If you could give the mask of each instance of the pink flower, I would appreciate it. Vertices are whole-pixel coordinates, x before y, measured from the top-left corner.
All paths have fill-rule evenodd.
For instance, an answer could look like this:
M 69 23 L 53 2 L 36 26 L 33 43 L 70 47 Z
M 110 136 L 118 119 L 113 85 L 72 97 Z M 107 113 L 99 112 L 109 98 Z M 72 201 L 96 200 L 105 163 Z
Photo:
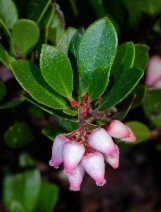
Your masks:
M 160 78 L 161 80 L 161 57 L 157 55 L 152 56 L 149 60 L 148 67 L 146 72 L 146 76 L 145 83 L 146 85 L 155 87 L 155 85 Z
M 62 151 L 64 145 L 68 140 L 65 136 L 61 135 L 60 135 L 56 136 L 56 137 L 53 143 L 52 150 L 52 156 L 50 162 L 49 160 L 49 165 L 52 166 L 54 166 L 54 168 L 59 168 L 59 165 L 63 162 L 63 158 Z
M 105 167 L 103 155 L 101 153 L 97 152 L 93 153 L 91 153 L 86 156 L 83 157 L 81 163 L 87 173 L 95 180 L 97 185 L 99 186 L 103 186 L 106 182 L 106 180 L 104 178 Z
M 98 151 L 102 152 L 103 153 L 108 154 L 112 156 L 114 153 L 115 155 L 115 145 L 111 137 L 106 131 L 105 129 L 101 128 L 96 128 L 98 129 L 94 129 L 88 138 L 88 141 L 89 145 Z
M 118 168 L 119 164 L 119 149 L 117 145 L 115 145 L 116 149 L 115 155 L 112 157 L 106 154 L 104 154 L 104 157 L 105 161 L 109 163 L 114 169 Z
M 127 126 L 128 129 L 130 133 L 130 137 L 128 138 L 123 138 L 119 140 L 123 141 L 130 142 L 135 142 L 136 140 L 136 138 L 130 127 Z
M 112 121 L 108 127 L 107 131 L 112 137 L 117 138 L 122 138 L 120 139 L 124 138 L 128 138 L 130 135 L 130 133 L 126 125 L 125 125 L 121 122 L 118 120 L 112 120 Z
M 80 163 L 73 171 L 72 173 L 68 173 L 66 174 L 68 178 L 70 185 L 70 190 L 77 191 L 81 190 L 80 189 L 80 186 L 84 176 L 85 172 L 85 171 L 82 165 Z
M 75 141 L 69 141 L 64 144 L 63 151 L 64 167 L 64 171 L 65 175 L 67 173 L 72 173 L 72 171 L 76 168 L 78 164 L 81 160 L 85 152 L 85 148 L 84 145 Z

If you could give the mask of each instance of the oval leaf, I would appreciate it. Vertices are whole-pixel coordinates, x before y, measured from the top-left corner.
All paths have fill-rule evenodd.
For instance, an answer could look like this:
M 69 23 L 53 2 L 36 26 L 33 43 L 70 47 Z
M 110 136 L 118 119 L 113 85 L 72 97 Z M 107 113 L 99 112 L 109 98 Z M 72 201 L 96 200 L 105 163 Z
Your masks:
M 1 0 L 0 3 L 0 18 L 2 18 L 5 22 L 8 27 L 9 28 L 11 29 L 16 21 L 17 21 L 18 17 L 18 14 L 16 6 L 12 0 Z
M 49 106 L 47 107 L 58 108 L 66 108 L 66 103 L 63 97 L 62 97 L 53 90 L 45 81 L 41 74 L 41 72 L 39 68 L 36 65 L 25 60 L 19 60 L 11 63 L 12 70 L 16 78 L 22 87 L 36 100 L 42 104 Z
M 127 122 L 126 125 L 131 128 L 136 137 L 136 141 L 134 142 L 128 142 L 125 144 L 131 144 L 131 145 L 135 144 L 133 145 L 140 143 L 149 139 L 151 135 L 151 133 L 148 127 L 142 123 L 141 123 L 137 121 L 130 121 L 132 122 Z
M 146 116 L 149 120 L 150 121 L 155 125 L 158 127 L 161 127 L 161 89 L 157 89 L 159 90 L 151 90 L 151 91 L 149 90 L 146 95 L 145 99 L 143 103 L 143 109 Z
M 122 72 L 123 72 L 132 67 L 134 60 L 135 54 L 135 50 L 134 46 L 132 42 L 128 42 L 124 43 L 118 47 L 116 55 L 111 69 L 110 76 L 114 77 L 115 80 Z
M 148 54 L 149 48 L 147 45 L 143 44 L 136 44 L 134 45 L 135 49 L 135 58 L 133 66 L 135 67 L 139 67 L 144 71 L 146 68 L 149 58 Z
M 58 186 L 55 185 L 50 183 L 42 183 L 39 197 L 37 204 L 34 210 L 34 212 L 52 212 L 57 202 L 59 195 L 59 190 Z
M 68 99 L 72 99 L 72 85 L 73 87 L 72 78 L 72 70 L 69 59 L 67 58 L 65 54 L 58 49 L 54 47 L 46 45 L 43 45 L 40 58 L 40 65 L 42 73 L 43 76 L 47 83 L 56 91 L 63 96 L 67 97 Z
M 83 36 L 79 46 L 78 53 L 78 65 L 79 73 L 83 83 L 84 90 L 87 91 L 87 90 L 89 86 L 89 82 L 91 75 L 93 71 L 100 67 L 111 67 L 115 56 L 117 44 L 117 37 L 116 32 L 113 26 L 110 21 L 106 18 L 104 18 L 99 20 L 94 23 L 88 28 Z
M 142 105 L 143 100 L 144 101 L 146 94 L 147 90 L 147 86 L 145 85 L 137 85 L 132 92 L 134 95 L 135 93 L 135 98 L 132 104 L 132 109 L 138 107 L 141 103 Z
M 33 21 L 24 19 L 21 19 L 16 22 L 13 27 L 12 32 L 13 41 L 18 51 L 19 51 L 23 58 L 25 58 L 28 53 L 34 48 L 37 43 L 39 39 L 39 34 L 40 34 L 38 25 Z M 23 32 L 23 36 L 22 34 Z
M 99 108 L 98 106 L 98 110 L 103 111 L 108 109 L 122 101 L 133 89 L 139 81 L 143 75 L 143 71 L 139 68 L 133 68 L 135 67 L 131 68 L 122 73 L 118 79 L 116 81 L 111 89 L 103 98 L 102 103 L 101 101 Z
M 20 122 L 18 123 L 17 123 L 10 127 L 9 128 L 5 133 L 4 136 L 4 140 L 7 145 L 12 148 L 18 148 L 28 144 L 29 143 L 33 141 L 33 136 L 30 128 L 26 123 Z
M 38 198 L 41 187 L 41 180 L 39 171 L 36 169 L 32 169 L 30 170 L 26 170 L 21 173 L 10 175 L 12 174 L 5 176 L 3 184 L 4 188 L 4 195 L 3 193 L 4 198 L 4 202 L 8 212 L 30 212 L 34 211 L 35 206 Z
M 0 43 L 0 61 L 6 66 L 10 69 L 10 62 L 11 62 L 15 59 L 11 57 L 8 53 L 3 47 Z
M 25 99 L 21 97 L 16 97 L 9 99 L 5 101 L 2 101 L 4 102 L 0 105 L 0 109 L 6 109 L 14 107 L 22 103 Z
M 6 87 L 4 83 L 0 80 L 0 102 L 2 100 L 6 93 Z
M 110 68 L 111 67 L 99 67 L 98 69 L 94 70 L 90 76 L 89 86 L 88 91 L 90 101 L 94 100 L 100 97 L 105 90 L 107 86 L 109 80 Z

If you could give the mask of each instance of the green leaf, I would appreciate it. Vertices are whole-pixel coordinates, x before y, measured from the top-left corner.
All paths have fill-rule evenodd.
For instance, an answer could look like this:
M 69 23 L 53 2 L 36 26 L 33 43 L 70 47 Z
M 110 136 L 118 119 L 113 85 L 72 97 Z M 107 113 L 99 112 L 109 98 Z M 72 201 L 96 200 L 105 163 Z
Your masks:
M 1 0 L 0 3 L 0 18 L 2 18 L 8 27 L 8 28 L 12 29 L 12 28 L 14 24 L 18 19 L 18 14 L 16 6 L 12 0 Z
M 22 87 L 37 101 L 49 107 L 56 108 L 66 108 L 66 103 L 63 97 L 62 97 L 53 90 L 45 81 L 41 74 L 41 72 L 39 68 L 36 65 L 25 60 L 19 60 L 11 63 L 12 70 L 16 78 Z
M 77 111 L 76 111 L 69 109 L 64 109 L 63 111 L 64 113 L 72 116 L 76 116 L 78 114 Z
M 54 17 L 54 8 L 52 4 L 50 4 L 46 10 L 42 18 L 40 19 L 39 24 L 40 29 L 43 29 L 48 28 L 49 30 L 50 24 L 51 24 Z M 46 33 L 47 34 L 48 34 L 47 30 Z
M 100 67 L 95 70 L 94 70 L 90 76 L 88 92 L 90 101 L 94 100 L 98 98 L 102 95 L 106 88 L 109 80 L 110 68 L 111 67 Z
M 15 97 L 13 98 L 12 98 L 6 101 L 3 101 L 1 105 L 0 104 L 0 109 L 6 109 L 14 107 L 20 104 L 24 101 L 24 98 L 22 97 Z
M 143 85 L 137 85 L 132 92 L 134 95 L 135 93 L 135 98 L 132 105 L 132 109 L 137 107 L 141 104 L 142 104 L 145 98 L 147 90 L 147 86 Z
M 41 187 L 40 194 L 36 207 L 34 210 L 34 212 L 52 212 L 57 202 L 59 195 L 59 190 L 58 186 L 55 185 L 50 183 L 42 183 Z
M 149 47 L 147 45 L 143 44 L 136 44 L 134 45 L 135 49 L 135 58 L 133 66 L 135 67 L 139 67 L 144 71 L 146 69 L 149 58 L 148 51 L 149 51 Z
M 10 62 L 11 62 L 15 59 L 11 57 L 8 53 L 3 47 L 0 43 L 0 60 L 4 65 L 10 69 Z
M 95 12 L 98 19 L 101 18 L 105 17 L 106 15 L 106 14 L 102 0 L 98 0 L 92 1 L 94 0 L 89 0 L 89 2 L 93 8 L 93 9 Z
M 14 124 L 15 125 L 9 127 L 9 129 L 5 132 L 4 136 L 4 140 L 7 145 L 12 148 L 19 148 L 33 141 L 33 135 L 30 128 L 27 124 L 23 122 L 21 122 Z
M 26 153 L 22 153 L 19 157 L 19 165 L 22 167 L 35 167 L 35 165 L 33 159 Z
M 82 33 L 76 29 L 72 28 L 68 28 L 61 37 L 58 42 L 57 47 L 63 51 L 69 58 L 72 66 L 73 72 L 73 81 L 74 83 L 73 88 L 74 86 L 73 90 L 80 93 L 79 91 L 80 89 L 79 77 L 77 65 L 77 51 L 80 40 L 82 37 Z
M 138 144 L 149 139 L 150 139 L 151 133 L 148 127 L 142 123 L 137 121 L 130 121 L 132 122 L 127 122 L 126 125 L 131 128 L 133 132 L 136 137 L 136 141 L 132 143 L 130 142 L 125 143 L 127 144 L 134 144 L 132 145 Z
M 72 70 L 69 59 L 67 58 L 65 54 L 58 49 L 51 46 L 45 45 L 43 45 L 40 58 L 40 65 L 42 73 L 43 76 L 47 83 L 56 91 L 63 96 L 67 97 L 70 101 L 72 98 L 72 84 L 73 86 L 72 79 Z
M 134 46 L 132 42 L 127 42 L 125 43 L 124 43 L 117 48 L 117 52 L 111 69 L 110 76 L 111 76 L 116 80 L 117 77 L 122 73 L 128 69 L 132 67 L 134 60 L 135 54 L 135 50 Z
M 23 58 L 25 58 L 30 51 L 34 48 L 37 43 L 39 39 L 39 36 L 40 34 L 38 25 L 33 21 L 24 19 L 21 19 L 16 22 L 13 27 L 12 32 L 13 41 L 18 51 L 19 51 Z M 23 32 L 23 37 L 22 35 Z
M 116 53 L 117 43 L 117 37 L 116 32 L 113 26 L 110 21 L 106 18 L 104 18 L 99 20 L 94 23 L 87 29 L 80 42 L 79 48 L 78 51 L 78 66 L 80 77 L 83 83 L 83 87 L 84 91 L 87 91 L 89 86 L 90 78 L 93 71 L 100 67 L 111 67 Z
M 151 90 L 151 91 L 149 90 L 146 95 L 145 99 L 143 103 L 143 109 L 146 116 L 152 124 L 153 123 L 155 126 L 160 127 L 161 127 L 161 89 L 157 89 L 159 90 Z
M 35 22 L 39 23 L 46 11 L 48 7 L 51 2 L 51 0 L 43 0 L 39 1 L 39 4 L 32 18 Z
M 133 68 L 135 67 L 131 68 L 122 73 L 118 79 L 116 81 L 113 86 L 107 93 L 103 98 L 103 99 L 98 108 L 98 110 L 103 111 L 108 109 L 122 101 L 134 88 L 137 84 L 143 75 L 143 71 L 139 68 Z
M 69 121 L 71 120 L 66 120 L 62 119 L 60 123 L 60 125 L 64 130 L 66 133 L 72 132 L 73 131 L 77 129 L 78 127 L 78 123 L 74 122 Z
M 76 29 L 72 28 L 68 28 L 60 38 L 57 44 L 57 47 L 61 50 L 62 50 L 69 58 L 71 53 L 72 55 L 76 60 L 77 56 L 77 50 L 80 40 L 82 37 L 82 33 Z
M 10 48 L 13 55 L 14 55 L 14 46 L 12 37 L 10 32 L 4 21 L 1 19 L 0 20 L 0 27 L 2 27 L 2 29 L 3 29 L 9 43 Z
M 0 102 L 2 100 L 6 93 L 6 87 L 4 83 L 0 80 Z
M 78 121 L 76 117 L 73 117 L 62 112 L 64 111 L 60 110 L 55 110 L 49 107 L 43 105 L 34 100 L 32 97 L 26 95 L 22 95 L 22 94 L 20 95 L 26 99 L 26 100 L 40 108 L 45 111 L 55 116 L 60 117 L 64 119 L 70 120 L 76 122 L 74 121 Z
M 11 174 L 6 175 L 4 179 L 3 185 L 4 189 L 3 197 L 6 208 L 8 212 L 33 212 L 40 193 L 41 185 L 40 172 L 36 169 L 32 169 L 30 170 L 24 171 L 24 172 L 11 175 Z
M 55 127 L 51 126 L 47 126 L 42 129 L 42 134 L 43 134 L 52 141 L 54 141 L 55 137 L 60 134 L 63 134 L 64 133 L 64 129 L 60 126 L 53 126 Z
M 111 117 L 114 119 L 116 119 L 122 121 L 126 116 L 130 110 L 132 106 L 132 104 L 135 98 L 134 99 L 134 95 L 131 94 L 129 95 L 122 101 L 117 105 L 118 112 L 117 112 Z

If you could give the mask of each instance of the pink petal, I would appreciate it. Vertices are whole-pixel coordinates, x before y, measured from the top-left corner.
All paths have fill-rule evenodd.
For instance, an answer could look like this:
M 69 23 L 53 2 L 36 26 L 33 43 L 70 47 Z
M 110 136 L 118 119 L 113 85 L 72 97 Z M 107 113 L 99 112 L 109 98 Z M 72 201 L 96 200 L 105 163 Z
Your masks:
M 76 168 L 78 164 L 81 160 L 85 152 L 85 148 L 84 145 L 75 141 L 68 141 L 70 142 L 66 142 L 63 148 L 64 167 L 64 171 L 65 175 L 67 173 L 72 173 L 72 171 Z
M 161 78 L 154 84 L 154 88 L 158 88 L 156 89 L 161 88 Z
M 73 171 L 72 173 L 68 173 L 66 174 L 68 178 L 70 184 L 70 188 L 69 189 L 74 191 L 78 191 L 80 190 L 80 186 L 84 176 L 85 172 L 85 170 L 81 164 L 79 164 Z
M 154 86 L 154 85 L 158 79 L 159 78 L 161 78 L 161 57 L 157 55 L 152 56 L 149 60 L 148 67 L 146 73 L 146 75 L 145 84 L 149 86 Z
M 89 145 L 95 149 L 103 153 L 108 154 L 112 156 L 115 152 L 115 145 L 111 137 L 107 132 L 105 129 L 101 128 L 96 128 L 98 129 L 93 130 L 89 137 L 88 138 Z
M 110 155 L 104 154 L 104 157 L 105 161 L 109 163 L 114 169 L 118 168 L 119 164 L 119 149 L 117 145 L 115 145 L 116 147 L 116 152 L 114 156 L 112 157 L 108 156 Z
M 103 155 L 101 153 L 97 152 L 93 153 L 91 153 L 86 156 L 83 157 L 81 163 L 87 173 L 95 180 L 97 185 L 102 186 L 106 183 L 106 180 L 104 178 L 105 167 Z
M 61 135 L 60 135 L 56 136 L 56 137 L 53 143 L 52 150 L 52 156 L 50 162 L 49 160 L 49 165 L 52 166 L 56 167 L 54 168 L 59 168 L 59 166 L 63 161 L 63 157 L 62 152 L 63 146 L 68 140 L 65 136 Z
M 135 142 L 136 140 L 136 138 L 130 127 L 127 126 L 128 129 L 130 133 L 130 137 L 128 138 L 119 139 L 122 141 L 131 142 Z
M 127 127 L 121 122 L 117 120 L 112 120 L 112 121 L 108 127 L 107 131 L 112 137 L 117 138 L 128 138 L 130 135 L 130 133 Z

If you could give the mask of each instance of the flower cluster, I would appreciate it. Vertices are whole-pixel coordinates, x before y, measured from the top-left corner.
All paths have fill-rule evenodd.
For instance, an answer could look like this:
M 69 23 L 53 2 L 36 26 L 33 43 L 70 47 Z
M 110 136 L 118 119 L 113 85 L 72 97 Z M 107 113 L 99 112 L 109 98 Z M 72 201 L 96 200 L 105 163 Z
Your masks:
M 149 61 L 147 69 L 146 74 L 145 84 L 153 88 L 154 89 L 161 88 L 161 57 L 157 55 L 155 55 L 151 57 Z
M 63 135 L 59 135 L 55 138 L 52 149 L 52 156 L 49 162 L 50 166 L 52 166 L 55 168 L 59 168 L 60 163 L 64 163 L 64 169 L 63 171 L 66 175 L 69 181 L 70 185 L 70 190 L 76 191 L 80 190 L 80 185 L 84 177 L 85 171 L 95 180 L 97 185 L 100 186 L 104 185 L 107 181 L 104 179 L 105 165 L 104 160 L 110 164 L 113 168 L 117 168 L 119 165 L 119 149 L 117 145 L 113 141 L 112 137 L 117 138 L 123 141 L 128 142 L 134 142 L 136 139 L 131 129 L 118 120 L 112 120 L 109 125 L 101 125 L 100 127 L 96 127 L 92 130 L 86 130 L 83 136 L 80 129 L 76 130 L 69 135 L 65 136 Z

